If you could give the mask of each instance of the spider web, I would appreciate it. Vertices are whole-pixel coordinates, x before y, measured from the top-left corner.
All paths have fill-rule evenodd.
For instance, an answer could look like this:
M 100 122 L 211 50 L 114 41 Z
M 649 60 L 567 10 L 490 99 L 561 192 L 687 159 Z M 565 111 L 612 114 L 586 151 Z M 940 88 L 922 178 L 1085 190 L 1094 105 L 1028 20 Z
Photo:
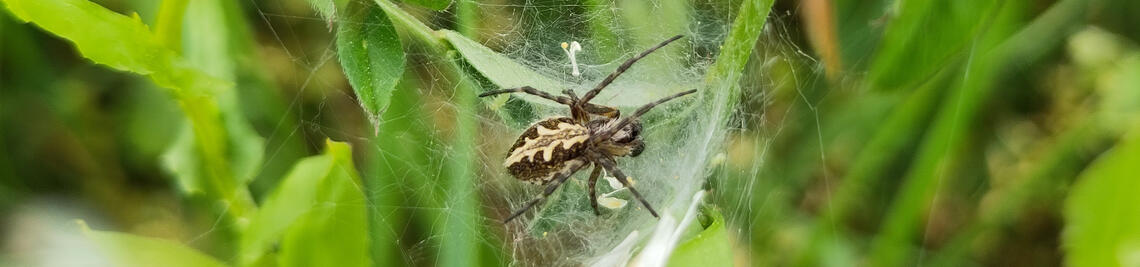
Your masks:
M 571 1 L 481 1 L 475 4 L 482 20 L 481 25 L 466 25 L 478 33 L 473 39 L 546 76 L 571 82 L 579 94 L 592 87 L 626 59 L 675 34 L 684 34 L 686 38 L 642 60 L 609 87 L 595 102 L 639 105 L 674 92 L 638 89 L 682 85 L 703 89 L 704 75 L 726 35 L 739 4 L 716 1 L 627 1 L 590 4 Z M 640 157 L 618 159 L 619 167 L 635 181 L 634 185 L 659 212 L 681 218 L 694 193 L 708 188 L 735 232 L 738 247 L 747 248 L 752 222 L 765 207 L 755 207 L 753 199 L 784 198 L 779 191 L 753 191 L 774 177 L 762 177 L 762 169 L 773 138 L 781 134 L 786 120 L 781 117 L 794 109 L 806 108 L 816 115 L 816 103 L 804 96 L 798 105 L 770 107 L 773 91 L 790 90 L 802 96 L 800 76 L 818 76 L 818 70 L 795 74 L 796 69 L 816 62 L 797 47 L 782 20 L 792 14 L 773 14 L 741 80 L 741 97 L 734 103 L 717 103 L 723 107 L 732 107 L 730 118 L 682 117 L 682 121 L 668 120 L 669 115 L 688 111 L 681 105 L 663 105 L 648 114 L 644 132 L 648 149 Z M 578 172 L 549 199 L 507 226 L 498 219 L 541 193 L 543 187 L 521 183 L 508 176 L 501 165 L 502 157 L 525 125 L 512 124 L 480 105 L 476 192 L 482 204 L 478 229 L 484 229 L 484 235 L 476 237 L 483 245 L 500 249 L 508 258 L 495 260 L 513 265 L 582 265 L 609 253 L 633 231 L 642 232 L 633 254 L 648 240 L 657 221 L 626 193 L 614 196 L 629 202 L 622 208 L 603 208 L 603 216 L 594 216 L 584 193 L 587 169 Z M 257 29 L 264 27 L 272 38 L 259 41 L 271 63 L 286 63 L 276 81 L 289 93 L 289 114 L 295 114 L 293 128 L 273 131 L 304 135 L 311 148 L 320 148 L 324 137 L 353 142 L 356 150 L 372 149 L 383 155 L 382 144 L 373 137 L 339 69 L 332 34 L 327 34 L 327 21 L 313 13 L 305 1 L 250 1 L 247 5 L 259 16 L 251 21 Z M 415 122 L 413 126 L 429 129 L 446 136 L 455 110 L 452 82 L 441 75 L 439 58 L 410 49 L 408 69 L 419 82 L 406 87 L 418 88 L 425 114 L 439 114 L 436 120 Z M 464 211 L 409 200 L 396 208 L 411 218 L 403 228 L 390 228 L 386 234 L 395 236 L 405 264 L 422 265 L 435 261 L 431 258 L 443 237 L 438 229 L 444 221 L 429 221 L 427 226 L 411 225 L 433 214 Z M 453 149 L 435 139 L 423 148 L 443 157 L 428 159 L 431 169 L 402 169 L 408 176 L 442 177 Z M 401 7 L 421 16 L 434 29 L 455 29 L 461 22 L 456 20 L 455 3 L 447 11 L 436 12 L 405 4 Z M 446 194 L 442 184 L 430 183 L 396 183 L 405 194 L 428 198 Z M 559 43 L 580 41 L 585 49 L 576 58 L 583 73 L 581 77 L 570 76 L 570 64 Z M 533 117 L 566 116 L 566 108 L 534 106 Z M 610 28 L 616 41 L 592 37 L 591 28 Z M 599 195 L 616 190 L 599 180 Z M 390 121 L 415 114 L 387 114 Z M 267 147 L 271 157 L 281 147 Z M 772 76 L 772 68 L 781 68 L 786 71 Z M 388 142 L 416 142 L 410 138 Z M 628 19 L 639 14 L 648 20 Z M 812 123 L 820 128 L 818 114 Z M 371 5 L 371 0 L 351 0 Z M 466 199 L 462 196 L 445 196 L 450 199 Z

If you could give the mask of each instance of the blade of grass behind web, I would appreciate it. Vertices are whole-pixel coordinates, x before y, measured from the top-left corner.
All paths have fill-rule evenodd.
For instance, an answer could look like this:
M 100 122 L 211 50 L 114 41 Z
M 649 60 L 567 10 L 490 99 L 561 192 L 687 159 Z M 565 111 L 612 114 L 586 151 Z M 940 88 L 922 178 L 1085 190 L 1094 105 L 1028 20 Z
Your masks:
M 979 219 L 966 226 L 947 243 L 934 260 L 936 265 L 945 266 L 956 260 L 964 259 L 970 250 L 976 249 L 971 244 L 979 237 L 990 231 L 999 231 L 1018 217 L 1023 206 L 1043 197 L 1048 188 L 1056 188 L 1069 183 L 1083 167 L 1087 158 L 1100 153 L 1100 149 L 1108 140 L 1116 138 L 1099 120 L 1089 120 L 1066 130 L 1058 135 L 1058 141 L 1045 153 L 1046 157 L 1038 164 L 1038 168 L 1023 178 L 1012 180 L 1021 182 L 1013 187 L 1012 192 L 1004 193 L 991 210 L 981 213 Z M 1030 65 L 1034 62 L 1043 60 L 1047 53 L 1059 46 L 1063 45 L 1068 36 L 1084 26 L 1079 21 L 1084 20 L 1087 14 L 1095 13 L 1088 9 L 1096 6 L 1080 0 L 1067 0 L 1055 4 L 1003 44 L 998 55 L 1004 58 L 1003 63 L 998 69 L 1015 64 L 1022 65 Z
M 836 235 L 842 234 L 840 224 L 847 220 L 849 216 L 855 213 L 855 209 L 866 202 L 866 195 L 873 192 L 871 186 L 875 185 L 874 179 L 884 176 L 893 164 L 899 162 L 909 163 L 899 157 L 905 157 L 905 151 L 913 146 L 920 138 L 925 128 L 929 126 L 929 120 L 944 92 L 946 84 L 945 80 L 959 68 L 947 68 L 896 106 L 871 139 L 861 150 L 829 201 L 822 217 L 814 226 L 813 232 L 808 244 L 796 259 L 801 266 L 818 265 L 818 256 L 824 253 L 825 243 L 840 240 Z
M 963 50 L 968 49 L 974 36 L 988 27 L 986 16 L 992 16 L 991 10 L 1001 5 L 1002 1 L 981 0 L 935 0 L 933 1 L 895 1 L 893 11 L 885 16 L 893 16 L 886 29 L 871 63 L 867 78 L 871 86 L 876 89 L 893 90 L 903 90 L 911 88 L 934 75 L 946 63 L 953 62 L 960 56 Z
M 1000 60 L 1004 59 L 996 48 L 1021 25 L 1021 8 L 1015 3 L 1008 2 L 983 11 L 988 27 L 977 34 L 969 51 L 963 55 L 966 64 L 960 80 L 951 91 L 937 112 L 931 127 L 924 136 L 914 162 L 904 176 L 904 180 L 883 221 L 880 233 L 872 243 L 870 261 L 873 266 L 895 266 L 911 264 L 912 256 L 922 257 L 921 253 L 912 253 L 914 239 L 921 237 L 925 228 L 923 224 L 924 212 L 928 211 L 943 184 L 945 169 L 961 156 L 966 136 L 970 131 L 994 88 L 993 83 L 998 74 Z
M 219 106 L 216 97 L 227 90 L 233 90 L 229 82 L 213 77 L 193 68 L 175 52 L 162 44 L 158 39 L 137 17 L 133 18 L 115 13 L 91 2 L 80 0 L 43 1 L 33 0 L 5 0 L 8 10 L 19 19 L 32 22 L 47 31 L 71 41 L 83 56 L 95 62 L 119 70 L 146 75 L 156 84 L 168 90 L 179 103 L 189 120 L 193 138 L 194 149 L 177 156 L 184 162 L 195 165 L 175 170 L 179 175 L 181 183 L 206 192 L 224 201 L 228 207 L 226 212 L 237 218 L 247 218 L 256 207 L 244 186 L 244 180 L 233 172 L 256 160 L 234 159 L 232 151 L 237 146 L 258 146 L 255 140 L 242 140 L 230 134 L 232 124 L 246 123 L 241 116 L 226 118 Z M 189 176 L 184 174 L 199 171 L 198 175 Z
M 431 185 L 430 171 L 439 169 L 438 162 L 431 159 L 438 157 L 433 152 L 433 144 L 438 143 L 438 138 L 428 125 L 430 112 L 422 108 L 424 104 L 413 75 L 407 72 L 393 93 L 390 107 L 380 118 L 382 122 L 378 134 L 370 141 L 372 149 L 365 152 L 365 182 L 371 207 L 370 224 L 372 235 L 372 257 L 377 266 L 415 265 L 410 259 L 403 258 L 408 253 L 401 253 L 398 242 L 409 229 L 409 222 L 417 222 L 412 219 L 431 222 L 438 220 L 439 214 L 436 208 L 441 206 L 433 202 L 437 193 Z

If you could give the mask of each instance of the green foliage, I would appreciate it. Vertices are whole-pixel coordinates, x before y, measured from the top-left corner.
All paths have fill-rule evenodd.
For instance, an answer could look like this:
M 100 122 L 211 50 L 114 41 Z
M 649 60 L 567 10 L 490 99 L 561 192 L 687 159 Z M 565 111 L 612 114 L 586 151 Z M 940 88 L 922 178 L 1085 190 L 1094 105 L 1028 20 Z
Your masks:
M 451 5 L 452 0 L 402 0 L 402 2 L 409 3 L 428 8 L 435 10 L 443 10 Z
M 701 225 L 704 229 L 680 244 L 674 251 L 669 260 L 668 266 L 734 266 L 734 261 L 732 244 L 732 240 L 728 233 L 723 216 L 717 211 L 711 208 L 702 208 L 703 217 Z
M 675 198 L 677 188 L 710 190 L 715 203 L 674 249 L 669 265 L 878 266 L 1056 265 L 1059 258 L 1071 266 L 1133 266 L 1140 262 L 1140 215 L 1135 162 L 1140 162 L 1140 103 L 1135 2 L 1121 0 L 967 1 L 815 1 L 773 6 L 775 1 L 539 2 L 505 5 L 493 1 L 393 0 L 195 1 L 0 0 L 7 9 L 0 19 L 0 79 L 0 212 L 5 229 L 29 224 L 23 202 L 44 195 L 82 201 L 131 234 L 81 229 L 95 251 L 116 266 L 261 266 L 536 265 L 588 259 L 618 238 L 653 223 L 635 203 L 593 217 L 580 174 L 544 203 L 527 225 L 498 223 L 514 203 L 531 195 L 511 195 L 522 188 L 503 174 L 497 151 L 537 116 L 566 108 L 530 95 L 516 94 L 480 99 L 477 92 L 528 85 L 553 94 L 590 86 L 542 65 L 563 60 L 557 41 L 590 43 L 579 59 L 596 79 L 638 51 L 676 33 L 687 36 L 637 64 L 597 100 L 627 110 L 657 96 L 694 88 L 701 92 L 645 117 L 647 155 L 621 163 L 640 177 L 662 168 L 684 168 L 692 179 L 642 178 L 652 198 Z M 20 246 L 0 246 L 0 266 L 24 256 Z M 70 42 L 82 57 L 69 58 L 44 33 Z M 157 84 L 173 101 L 145 96 Z M 91 62 L 138 76 L 109 75 Z M 325 142 L 325 152 L 307 158 L 329 137 L 354 143 Z M 636 246 L 611 259 L 621 261 L 645 246 Z M 486 118 L 481 100 L 502 118 Z M 12 240 L 28 238 L 16 227 Z M 6 20 L 10 16 L 44 31 Z M 185 120 L 170 119 L 180 107 Z
M 128 234 L 91 230 L 83 221 L 78 221 L 81 233 L 109 262 L 101 263 L 88 262 L 84 264 L 106 264 L 110 266 L 138 267 L 155 266 L 188 267 L 222 267 L 226 265 L 207 255 L 201 253 L 187 246 L 174 241 L 155 238 L 142 237 Z
M 973 0 L 969 1 L 896 1 L 893 7 L 888 9 L 886 16 L 895 16 L 883 34 L 883 40 L 870 69 L 869 81 L 873 87 L 888 90 L 912 87 L 930 78 L 944 65 L 955 60 L 972 49 L 977 36 L 993 26 L 996 13 L 1005 3 L 1001 1 Z
M 11 0 L 6 2 L 9 11 L 22 20 L 32 22 L 46 30 L 71 41 L 84 56 L 99 64 L 103 64 L 115 69 L 146 75 L 156 84 L 168 89 L 179 103 L 190 122 L 192 137 L 183 137 L 168 155 L 167 164 L 179 177 L 180 184 L 189 191 L 203 191 L 222 199 L 230 205 L 230 213 L 240 218 L 253 209 L 252 201 L 243 187 L 260 161 L 262 146 L 260 138 L 249 134 L 246 123 L 238 114 L 226 114 L 219 105 L 217 97 L 232 91 L 232 84 L 209 75 L 192 67 L 175 52 L 168 48 L 137 18 L 126 17 L 84 0 L 38 1 Z
M 325 19 L 330 21 L 334 21 L 338 19 L 338 15 L 341 11 L 341 7 L 343 7 L 346 1 L 340 0 L 308 0 L 308 2 L 313 9 L 317 11 L 320 16 Z
M 718 56 L 715 64 L 706 76 L 706 80 L 710 83 L 715 80 L 724 80 L 734 83 L 741 78 L 747 64 L 753 53 L 753 49 L 763 30 L 774 0 L 766 0 L 762 1 L 747 1 L 743 2 L 728 37 L 721 48 L 721 52 Z
M 353 164 L 351 151 L 348 144 L 328 141 L 326 151 L 323 155 L 306 158 L 298 162 L 277 188 L 262 203 L 261 208 L 251 221 L 249 230 L 242 238 L 242 253 L 239 259 L 243 266 L 265 261 L 264 257 L 273 257 L 272 251 L 276 251 L 276 262 L 281 266 L 371 266 L 366 215 L 367 209 L 359 177 Z
M 341 65 L 358 98 L 360 103 L 374 125 L 380 124 L 379 115 L 389 106 L 393 88 L 404 72 L 405 60 L 400 41 L 393 26 L 383 11 L 376 6 L 369 3 L 351 2 L 345 12 L 350 15 L 345 22 L 339 24 L 336 44 Z
M 463 56 L 464 60 L 482 75 L 499 88 L 515 88 L 525 86 L 531 86 L 539 90 L 554 94 L 560 94 L 563 89 L 570 88 L 568 84 L 543 75 L 519 63 L 480 44 L 457 32 L 449 30 L 440 30 L 444 37 L 459 54 Z M 560 105 L 539 97 L 526 94 L 519 94 L 518 97 L 536 105 L 551 106 Z M 506 98 L 505 95 L 498 98 Z
M 1136 165 L 1140 160 L 1140 135 L 1135 131 L 1116 147 L 1102 155 L 1082 173 L 1065 202 L 1065 210 L 1064 215 L 1066 224 L 1064 234 L 1065 263 L 1070 266 L 1134 266 L 1140 263 L 1140 228 L 1136 227 L 1140 222 L 1140 196 L 1134 191 L 1140 187 L 1140 179 L 1136 179 Z

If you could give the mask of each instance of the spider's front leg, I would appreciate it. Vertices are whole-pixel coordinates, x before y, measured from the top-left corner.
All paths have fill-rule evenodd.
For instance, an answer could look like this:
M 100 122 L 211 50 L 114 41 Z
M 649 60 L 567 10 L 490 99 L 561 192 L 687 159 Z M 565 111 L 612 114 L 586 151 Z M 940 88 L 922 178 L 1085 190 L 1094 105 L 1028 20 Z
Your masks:
M 683 37 L 682 35 L 677 35 L 670 38 L 632 58 L 629 59 L 621 65 L 594 88 L 587 92 L 581 99 L 582 102 L 588 102 L 594 98 L 601 90 L 605 88 L 619 76 L 631 67 L 634 63 L 660 48 Z
M 631 115 L 622 119 L 614 124 L 614 126 L 608 128 L 592 136 L 591 139 L 599 140 L 603 140 L 610 137 L 627 125 L 636 121 L 643 115 L 653 108 L 659 105 L 674 99 L 696 92 L 696 89 L 692 90 L 681 92 L 658 100 L 647 104 L 639 108 Z
M 562 104 L 569 105 L 573 105 L 574 102 L 569 98 L 564 96 L 557 96 L 541 91 L 529 86 L 523 86 L 523 87 L 504 89 L 485 92 L 477 96 L 479 97 L 483 97 L 496 95 L 506 93 L 525 93 L 533 95 L 554 101 Z
M 609 118 L 616 118 L 620 116 L 620 111 L 617 109 L 612 107 L 594 104 L 589 103 L 585 103 L 584 109 L 587 113 L 597 115 L 603 116 Z

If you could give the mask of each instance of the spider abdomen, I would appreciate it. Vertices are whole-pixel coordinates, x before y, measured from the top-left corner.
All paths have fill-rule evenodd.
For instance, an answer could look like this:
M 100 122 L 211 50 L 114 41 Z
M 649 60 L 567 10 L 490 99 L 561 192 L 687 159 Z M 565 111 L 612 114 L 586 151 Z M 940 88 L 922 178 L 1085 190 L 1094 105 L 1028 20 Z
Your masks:
M 585 164 L 582 154 L 586 147 L 586 142 L 590 136 L 588 128 L 575 122 L 572 118 L 564 117 L 555 117 L 542 120 L 533 124 L 522 134 L 509 151 L 504 164 L 510 174 L 520 180 L 534 183 L 543 184 L 551 180 L 558 174 Z

